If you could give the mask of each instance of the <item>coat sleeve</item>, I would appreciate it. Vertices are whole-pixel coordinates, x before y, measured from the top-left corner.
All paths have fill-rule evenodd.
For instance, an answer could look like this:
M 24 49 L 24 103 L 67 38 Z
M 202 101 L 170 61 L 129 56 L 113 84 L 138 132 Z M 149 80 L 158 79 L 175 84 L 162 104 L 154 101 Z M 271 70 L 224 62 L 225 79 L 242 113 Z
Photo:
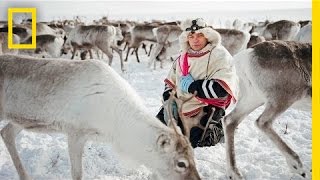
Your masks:
M 219 82 L 213 79 L 206 80 L 200 79 L 202 80 L 197 80 L 191 83 L 191 84 L 188 89 L 189 94 L 190 93 L 195 93 L 193 92 L 197 91 L 197 95 L 198 97 L 207 99 L 218 98 L 226 97 L 228 94 L 226 90 L 219 84 Z

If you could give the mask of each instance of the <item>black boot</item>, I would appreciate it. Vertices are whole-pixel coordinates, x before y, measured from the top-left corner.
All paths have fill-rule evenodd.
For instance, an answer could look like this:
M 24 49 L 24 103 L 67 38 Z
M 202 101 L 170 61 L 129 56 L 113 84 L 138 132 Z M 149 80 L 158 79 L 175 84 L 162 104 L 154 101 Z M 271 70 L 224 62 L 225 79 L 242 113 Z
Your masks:
M 202 118 L 200 121 L 201 125 L 206 126 L 207 126 L 207 128 L 203 135 L 202 133 L 200 138 L 197 144 L 198 147 L 209 146 L 213 146 L 218 143 L 220 142 L 224 142 L 224 135 L 223 128 L 221 120 L 225 114 L 225 112 L 223 109 L 219 108 L 215 108 L 215 110 L 211 120 L 208 123 L 208 120 L 206 121 Z M 207 123 L 205 125 L 204 122 L 206 122 Z

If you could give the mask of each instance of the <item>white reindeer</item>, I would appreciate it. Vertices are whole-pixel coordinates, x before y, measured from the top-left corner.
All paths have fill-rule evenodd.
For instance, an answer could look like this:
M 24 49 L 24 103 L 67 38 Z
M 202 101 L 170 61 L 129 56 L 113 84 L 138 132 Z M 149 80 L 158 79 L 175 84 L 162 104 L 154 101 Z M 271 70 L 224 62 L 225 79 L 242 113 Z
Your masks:
M 79 49 L 89 50 L 95 47 L 99 49 L 108 56 L 109 60 L 108 64 L 111 66 L 113 58 L 113 54 L 111 49 L 115 50 L 120 56 L 120 60 L 121 70 L 124 71 L 124 68 L 122 56 L 122 51 L 116 46 L 116 41 L 123 39 L 120 28 L 112 26 L 97 25 L 83 26 L 85 25 L 80 25 L 71 30 L 63 48 L 65 53 L 73 47 L 73 54 L 71 59 L 73 59 L 78 48 Z
M 155 173 L 153 178 L 175 180 L 199 180 L 200 178 L 195 166 L 193 150 L 187 138 L 180 134 L 176 126 L 172 129 L 164 125 L 157 119 L 148 113 L 141 99 L 128 83 L 123 79 L 111 68 L 103 62 L 95 60 L 80 61 L 40 59 L 9 55 L 0 55 L 0 87 L 1 93 L 0 100 L 0 111 L 1 119 L 10 121 L 1 131 L 1 135 L 8 150 L 21 179 L 30 179 L 19 157 L 15 144 L 15 137 L 23 129 L 42 133 L 57 132 L 66 134 L 68 138 L 68 145 L 71 165 L 72 179 L 77 180 L 82 179 L 82 155 L 85 142 L 90 139 L 97 139 L 112 143 L 116 151 L 137 164 L 144 164 Z
M 294 39 L 296 41 L 302 42 L 305 43 L 312 43 L 312 24 L 308 24 L 304 26 L 303 26 L 298 33 Z
M 299 174 L 304 177 L 306 176 L 302 163 L 299 157 L 281 138 L 273 129 L 272 125 L 276 118 L 285 111 L 292 105 L 300 100 L 308 100 L 309 104 L 311 101 L 311 67 L 312 47 L 309 43 L 304 44 L 293 41 L 265 41 L 245 50 L 234 56 L 237 73 L 239 77 L 240 93 L 236 107 L 223 121 L 224 130 L 226 145 L 227 167 L 228 179 L 238 180 L 243 178 L 236 165 L 234 141 L 234 134 L 236 129 L 245 117 L 259 106 L 264 105 L 265 109 L 256 122 L 257 127 L 269 138 L 285 157 L 290 169 L 294 172 Z

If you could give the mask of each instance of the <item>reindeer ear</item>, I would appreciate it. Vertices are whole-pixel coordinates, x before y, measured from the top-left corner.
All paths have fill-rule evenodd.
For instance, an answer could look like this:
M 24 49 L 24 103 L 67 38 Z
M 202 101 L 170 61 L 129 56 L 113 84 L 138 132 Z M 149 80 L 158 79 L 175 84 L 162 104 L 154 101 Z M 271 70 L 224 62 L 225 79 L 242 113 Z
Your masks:
M 171 152 L 173 149 L 173 143 L 174 143 L 172 138 L 169 135 L 165 134 L 161 134 L 158 139 L 157 141 L 157 145 L 160 150 L 164 152 Z

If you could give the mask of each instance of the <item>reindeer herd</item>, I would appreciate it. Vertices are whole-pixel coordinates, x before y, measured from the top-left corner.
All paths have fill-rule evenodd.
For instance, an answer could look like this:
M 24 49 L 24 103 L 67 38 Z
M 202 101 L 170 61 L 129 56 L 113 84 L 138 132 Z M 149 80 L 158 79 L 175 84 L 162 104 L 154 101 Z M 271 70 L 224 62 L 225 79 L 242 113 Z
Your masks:
M 195 165 L 193 150 L 187 137 L 182 134 L 173 117 L 170 117 L 170 122 L 168 127 L 149 114 L 142 100 L 127 82 L 111 68 L 114 50 L 119 55 L 121 70 L 125 72 L 124 61 L 128 60 L 131 48 L 138 62 L 140 62 L 138 51 L 142 45 L 149 56 L 148 66 L 156 69 L 156 62 L 160 61 L 162 69 L 164 60 L 174 58 L 179 52 L 178 38 L 181 33 L 179 22 L 150 22 L 146 23 L 128 22 L 111 22 L 106 17 L 86 25 L 79 20 L 45 23 L 37 23 L 37 49 L 8 49 L 8 36 L 6 22 L 0 22 L 0 120 L 9 122 L 0 131 L 4 143 L 7 148 L 20 179 L 32 179 L 24 168 L 15 145 L 15 139 L 21 130 L 27 130 L 44 133 L 55 132 L 63 133 L 67 136 L 72 178 L 76 180 L 82 179 L 82 159 L 84 144 L 89 140 L 97 140 L 111 143 L 117 152 L 124 155 L 137 164 L 144 164 L 153 171 L 152 179 L 193 180 L 202 179 Z M 237 167 L 235 152 L 235 130 L 245 117 L 258 107 L 264 104 L 265 108 L 256 121 L 257 126 L 275 145 L 284 156 L 290 169 L 306 178 L 306 171 L 297 153 L 287 145 L 273 129 L 273 123 L 277 117 L 293 105 L 305 100 L 311 103 L 312 91 L 311 66 L 312 67 L 311 22 L 297 22 L 282 20 L 274 22 L 248 23 L 234 22 L 234 29 L 221 29 L 213 27 L 219 32 L 222 38 L 222 43 L 234 58 L 233 65 L 239 78 L 239 96 L 235 107 L 223 120 L 225 138 L 227 179 L 237 180 L 245 178 Z M 30 21 L 27 21 L 13 26 L 13 43 L 31 43 Z M 199 125 L 199 118 L 195 117 L 190 119 L 182 118 L 186 133 L 194 126 Z M 172 96 L 169 101 L 177 101 L 179 110 L 184 103 Z M 101 60 L 104 54 L 108 57 L 108 64 Z M 127 51 L 124 60 L 122 54 L 124 44 Z M 164 108 L 170 113 L 170 108 L 167 101 Z M 85 60 L 88 52 L 91 60 Z M 71 60 L 61 57 L 71 57 Z M 149 52 L 145 49 L 149 46 Z

